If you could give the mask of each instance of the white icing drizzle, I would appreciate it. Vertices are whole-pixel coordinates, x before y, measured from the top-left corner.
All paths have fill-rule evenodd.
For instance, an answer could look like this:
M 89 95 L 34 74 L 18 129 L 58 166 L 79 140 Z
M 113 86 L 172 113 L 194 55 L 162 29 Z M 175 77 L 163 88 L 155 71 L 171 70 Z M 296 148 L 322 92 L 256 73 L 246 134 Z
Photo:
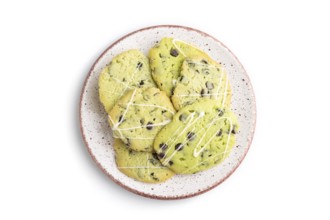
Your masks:
M 187 57 L 187 55 L 180 49 L 176 43 L 177 42 L 181 42 L 179 43 L 185 44 L 196 49 L 197 50 L 202 52 L 201 50 L 193 45 L 178 39 L 172 39 L 172 42 L 176 49 L 177 49 L 181 52 L 184 57 Z
M 174 95 L 172 96 L 183 97 L 198 96 L 201 96 L 201 94 L 176 94 L 178 95 Z M 218 95 L 225 94 L 224 92 L 219 92 L 221 93 L 215 93 L 205 94 L 202 96 L 212 96 L 212 95 L 216 96 Z M 231 94 L 227 92 L 226 94 L 227 94 Z
M 166 120 L 166 121 L 159 123 L 157 123 L 149 125 L 145 125 L 133 127 L 125 128 L 117 128 L 112 130 L 115 130 L 119 131 L 130 130 L 142 128 L 151 127 L 155 127 L 165 125 L 171 122 L 171 120 Z
M 184 57 L 188 57 L 187 56 L 177 45 L 176 42 L 179 42 L 184 43 L 188 45 L 190 44 L 187 44 L 187 43 L 177 39 L 172 39 L 172 42 L 175 48 L 180 52 L 181 52 L 181 53 Z
M 172 114 L 173 116 L 175 114 L 172 110 L 168 109 L 168 108 L 157 105 L 145 104 L 132 104 L 132 106 L 138 106 L 151 107 L 155 107 L 166 110 Z
M 115 125 L 115 123 L 113 119 L 112 119 L 110 115 L 108 115 L 108 119 L 109 119 L 112 125 Z M 122 131 L 118 131 L 119 134 L 121 139 L 124 138 L 122 133 L 120 132 Z
M 118 82 L 119 83 L 123 84 L 124 86 L 130 89 L 134 89 L 135 88 L 129 85 L 130 82 L 125 83 L 119 79 L 115 78 L 116 77 L 112 77 L 110 78 Z

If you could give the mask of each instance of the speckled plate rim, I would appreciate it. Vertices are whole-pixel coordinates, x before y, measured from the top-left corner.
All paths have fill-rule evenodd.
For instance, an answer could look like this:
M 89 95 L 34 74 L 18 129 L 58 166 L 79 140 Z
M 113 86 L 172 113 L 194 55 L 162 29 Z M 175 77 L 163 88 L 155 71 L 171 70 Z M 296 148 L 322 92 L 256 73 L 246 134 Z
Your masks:
M 189 198 L 202 194 L 211 190 L 218 186 L 234 173 L 235 171 L 240 165 L 244 159 L 249 150 L 254 137 L 256 122 L 257 115 L 255 94 L 252 86 L 251 81 L 244 67 L 239 60 L 235 54 L 226 46 L 220 41 L 214 37 L 204 32 L 197 29 L 185 26 L 175 25 L 156 25 L 139 29 L 135 31 L 129 33 L 118 39 L 102 52 L 100 56 L 96 60 L 90 69 L 84 81 L 80 96 L 79 109 L 80 130 L 86 147 L 90 155 L 97 165 L 102 171 L 106 175 L 114 182 L 125 189 L 136 194 L 149 198 L 163 200 L 175 200 Z M 221 179 L 213 185 L 203 190 L 191 194 L 180 196 L 162 196 L 152 195 L 138 191 L 138 190 L 131 188 L 122 183 L 109 173 L 105 169 L 92 152 L 87 140 L 83 127 L 82 122 L 82 111 L 83 105 L 82 101 L 85 88 L 88 81 L 95 67 L 103 56 L 113 47 L 120 42 L 126 38 L 139 32 L 144 31 L 156 28 L 179 28 L 184 29 L 188 31 L 194 31 L 199 33 L 204 36 L 211 38 L 218 43 L 223 47 L 228 50 L 241 67 L 243 71 L 242 71 L 247 81 L 251 86 L 251 97 L 253 97 L 253 117 L 252 125 L 251 138 L 244 153 L 241 158 L 233 169 L 222 179 Z

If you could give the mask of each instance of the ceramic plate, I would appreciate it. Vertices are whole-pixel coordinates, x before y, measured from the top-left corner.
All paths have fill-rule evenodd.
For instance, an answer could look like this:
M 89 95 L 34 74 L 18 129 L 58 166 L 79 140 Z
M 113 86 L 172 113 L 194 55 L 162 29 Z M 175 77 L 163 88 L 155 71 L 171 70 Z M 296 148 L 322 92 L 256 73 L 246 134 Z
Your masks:
M 114 43 L 103 52 L 93 65 L 86 79 L 82 90 L 80 106 L 80 111 L 81 129 L 83 137 L 89 152 L 100 168 L 114 181 L 123 187 L 137 194 L 153 198 L 164 199 L 176 199 L 185 198 L 197 195 L 207 191 L 218 185 L 231 175 L 239 165 L 247 153 L 253 137 L 255 126 L 256 114 L 255 99 L 251 83 L 246 72 L 241 64 L 232 52 L 218 40 L 211 36 L 201 31 L 186 27 L 168 25 L 150 27 L 138 30 L 123 37 Z M 138 48 L 147 55 L 149 49 L 157 43 L 162 37 L 173 37 L 187 42 L 197 46 L 206 52 L 218 62 L 224 65 L 227 70 L 233 93 L 232 98 L 232 109 L 238 117 L 240 125 L 240 131 L 236 134 L 237 142 L 229 156 L 224 162 L 213 168 L 193 175 L 177 175 L 165 182 L 160 184 L 148 184 L 136 181 L 126 176 L 117 169 L 114 156 L 112 131 L 107 122 L 107 115 L 99 101 L 98 94 L 98 77 L 101 71 L 112 59 L 116 55 L 126 50 Z

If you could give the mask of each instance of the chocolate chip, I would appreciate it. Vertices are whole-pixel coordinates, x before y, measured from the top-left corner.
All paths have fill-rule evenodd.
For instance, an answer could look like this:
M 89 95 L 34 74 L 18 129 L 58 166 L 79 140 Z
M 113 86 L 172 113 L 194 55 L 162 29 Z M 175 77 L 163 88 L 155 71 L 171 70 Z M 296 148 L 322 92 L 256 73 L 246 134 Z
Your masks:
M 187 139 L 190 141 L 194 140 L 196 136 L 197 135 L 193 132 L 188 132 L 187 135 Z
M 173 97 L 174 93 L 174 88 L 175 90 L 174 86 L 171 90 L 171 94 Z
M 181 76 L 179 79 L 179 80 L 181 83 L 184 78 L 184 76 Z
M 201 93 L 201 97 L 204 97 L 206 93 L 204 89 L 202 89 L 200 95 Z
M 146 126 L 146 127 L 148 130 L 152 130 L 153 126 L 152 127 L 153 123 L 152 122 L 148 122 Z
M 158 156 L 158 158 L 163 159 L 165 156 L 165 154 L 163 153 L 159 153 Z
M 236 134 L 236 129 L 235 131 L 236 127 L 234 124 L 232 131 L 231 132 L 232 134 Z
M 155 153 L 152 153 L 153 158 L 158 160 L 158 158 L 157 153 L 153 152 Z
M 128 138 L 126 138 L 127 142 L 126 144 L 129 148 L 130 144 L 130 139 Z
M 201 63 L 208 64 L 208 62 L 207 61 L 203 59 L 202 61 L 201 59 Z
M 221 136 L 222 134 L 222 129 L 220 129 L 216 135 L 217 136 Z
M 118 122 L 121 123 L 122 121 L 123 116 L 121 115 L 120 114 Z
M 183 149 L 183 145 L 180 143 L 179 143 L 175 145 L 175 150 L 180 151 Z
M 219 109 L 217 109 L 218 113 L 218 116 L 221 116 L 219 117 L 223 116 L 224 112 L 223 110 Z
M 179 118 L 180 121 L 185 121 L 187 117 L 187 115 L 183 113 L 183 114 L 180 115 Z
M 202 72 L 207 75 L 209 74 L 209 69 L 205 68 L 204 69 L 203 67 Z
M 168 145 L 164 143 L 161 143 L 159 146 L 162 151 L 165 151 L 168 147 Z
M 188 66 L 191 68 L 195 67 L 195 63 L 191 62 L 188 62 Z
M 170 166 L 173 165 L 173 161 L 170 161 L 168 162 Z
M 152 176 L 154 176 L 154 172 L 153 172 L 149 174 Z
M 211 82 L 207 81 L 205 84 L 207 88 L 207 89 L 212 90 L 214 88 L 214 84 Z
M 161 113 L 163 114 L 167 112 L 166 110 L 162 110 Z
M 139 84 L 140 85 L 142 85 L 140 86 L 144 85 L 144 80 L 141 80 Z
M 177 57 L 179 54 L 177 50 L 172 48 L 170 51 L 170 55 L 174 57 Z
M 140 71 L 143 65 L 143 63 L 139 62 L 138 63 L 136 69 L 137 67 Z

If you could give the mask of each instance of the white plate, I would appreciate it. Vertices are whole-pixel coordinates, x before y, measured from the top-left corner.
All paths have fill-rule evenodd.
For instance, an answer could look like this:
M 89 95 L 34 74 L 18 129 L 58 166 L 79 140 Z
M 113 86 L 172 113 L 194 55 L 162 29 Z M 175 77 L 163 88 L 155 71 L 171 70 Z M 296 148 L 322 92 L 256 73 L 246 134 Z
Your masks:
M 114 181 L 123 187 L 137 194 L 153 198 L 162 199 L 176 199 L 185 198 L 197 195 L 207 191 L 218 185 L 231 175 L 239 165 L 247 153 L 253 137 L 255 127 L 256 115 L 255 99 L 252 87 L 247 74 L 242 65 L 231 51 L 219 41 L 207 34 L 195 29 L 179 26 L 163 25 L 161 26 L 148 27 L 131 33 L 123 37 L 114 43 L 103 52 L 93 65 L 86 79 L 82 90 L 80 108 L 81 130 L 87 147 L 90 154 L 100 168 Z M 126 176 L 117 169 L 114 157 L 114 151 L 112 147 L 113 141 L 112 133 L 107 121 L 107 115 L 99 101 L 98 94 L 98 77 L 101 71 L 112 59 L 116 55 L 126 50 L 137 48 L 146 54 L 150 48 L 162 38 L 167 36 L 177 38 L 197 46 L 205 51 L 217 61 L 222 63 L 227 70 L 233 93 L 232 98 L 232 110 L 237 114 L 240 125 L 240 130 L 237 135 L 237 140 L 236 145 L 229 156 L 224 162 L 213 168 L 193 175 L 177 175 L 165 182 L 160 184 L 148 184 L 136 181 Z

